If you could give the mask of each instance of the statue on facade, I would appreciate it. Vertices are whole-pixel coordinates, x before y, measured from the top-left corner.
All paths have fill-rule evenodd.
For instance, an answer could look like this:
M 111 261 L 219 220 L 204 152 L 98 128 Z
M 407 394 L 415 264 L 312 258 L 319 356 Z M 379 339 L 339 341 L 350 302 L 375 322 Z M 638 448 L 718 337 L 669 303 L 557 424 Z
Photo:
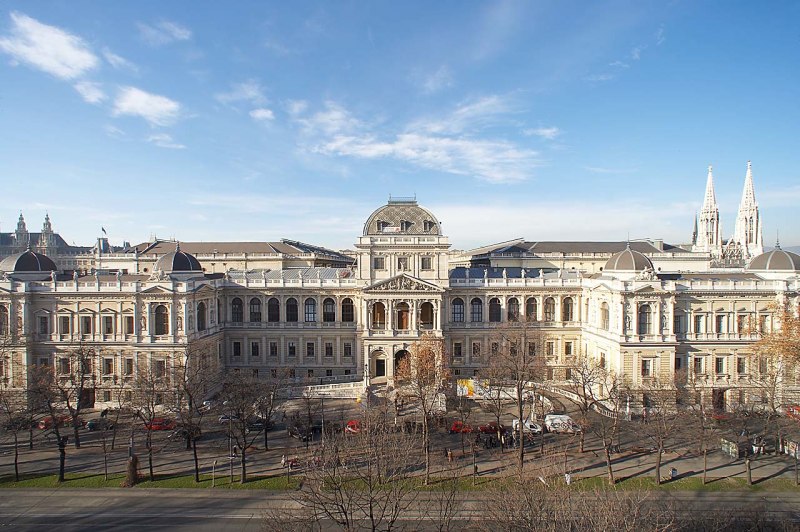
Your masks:
M 121 281 L 122 277 L 122 272 L 121 270 L 117 270 L 116 275 L 116 279 L 119 283 Z
M 503 279 L 507 279 L 507 273 L 506 268 L 503 268 L 502 271 L 502 277 Z
M 73 270 L 73 277 L 72 275 L 73 281 L 77 282 L 78 278 L 78 274 L 77 270 Z
M 484 271 L 484 280 L 488 280 L 488 268 L 485 268 Z
M 51 281 L 55 283 L 57 279 L 57 273 L 56 271 L 52 271 L 51 274 Z
M 522 268 L 521 271 L 521 278 L 524 279 L 526 278 L 526 272 L 525 268 Z
M 177 329 L 178 331 L 182 331 L 183 329 L 183 317 L 180 315 L 178 315 L 177 318 L 176 323 L 177 321 Z

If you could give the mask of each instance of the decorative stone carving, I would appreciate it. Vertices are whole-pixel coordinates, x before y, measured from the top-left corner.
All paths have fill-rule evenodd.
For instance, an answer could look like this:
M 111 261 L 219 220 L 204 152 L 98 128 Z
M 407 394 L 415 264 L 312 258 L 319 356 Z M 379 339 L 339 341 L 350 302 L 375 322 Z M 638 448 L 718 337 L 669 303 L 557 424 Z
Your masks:
M 434 292 L 437 290 L 433 287 L 404 276 L 394 278 L 382 283 L 374 285 L 368 289 L 370 290 L 383 291 L 417 291 Z
M 643 270 L 636 275 L 635 279 L 638 280 L 652 281 L 657 279 L 656 275 L 653 269 L 648 267 Z

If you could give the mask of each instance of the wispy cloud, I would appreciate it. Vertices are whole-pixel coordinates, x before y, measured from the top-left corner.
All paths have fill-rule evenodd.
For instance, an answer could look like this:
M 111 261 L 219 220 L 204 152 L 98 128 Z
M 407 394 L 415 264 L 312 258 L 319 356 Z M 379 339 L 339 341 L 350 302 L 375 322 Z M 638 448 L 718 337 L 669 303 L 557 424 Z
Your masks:
M 655 35 L 656 41 L 656 45 L 659 46 L 664 43 L 666 39 L 664 26 L 662 26 L 656 31 Z
M 250 111 L 249 116 L 255 120 L 260 121 L 269 121 L 274 120 L 275 116 L 272 110 L 264 108 L 258 108 Z
M 86 102 L 93 104 L 98 104 L 107 99 L 105 92 L 101 89 L 102 85 L 100 83 L 87 81 L 82 81 L 72 85 Z
M 587 76 L 583 79 L 590 82 L 603 82 L 612 80 L 615 76 L 610 73 L 603 73 L 601 74 L 595 74 Z
M 301 100 L 288 100 L 285 104 L 286 111 L 288 112 L 290 116 L 295 117 L 302 115 L 308 108 L 308 102 Z
M 125 132 L 121 129 L 113 125 L 107 124 L 109 125 L 104 126 L 104 130 L 109 137 L 116 138 L 122 138 L 126 136 Z
M 153 24 L 138 23 L 137 26 L 139 30 L 140 36 L 146 43 L 152 46 L 159 46 L 179 41 L 184 41 L 189 40 L 192 36 L 192 32 L 187 28 L 174 22 L 163 20 Z
M 150 135 L 147 139 L 147 141 L 159 147 L 171 149 L 184 149 L 187 147 L 185 145 L 175 142 L 171 135 L 164 133 Z
M 79 78 L 89 71 L 97 67 L 99 62 L 98 58 L 81 38 L 57 27 L 44 24 L 22 13 L 10 12 L 12 25 L 10 34 L 0 39 L 0 49 L 11 56 L 16 63 L 23 63 L 61 79 L 68 80 Z
M 227 105 L 243 102 L 255 105 L 262 105 L 268 101 L 264 94 L 263 89 L 259 83 L 255 80 L 249 80 L 241 83 L 232 84 L 230 91 L 216 94 L 215 99 L 221 103 Z
M 296 118 L 296 120 L 302 127 L 306 134 L 319 135 L 323 135 L 328 136 L 353 131 L 361 128 L 364 125 L 352 115 L 348 110 L 338 103 L 331 101 L 326 101 L 324 105 L 324 110 L 318 112 L 308 117 Z
M 621 61 L 617 60 L 613 62 L 608 65 L 613 68 L 625 69 L 629 68 L 630 65 L 628 63 Z
M 128 70 L 132 72 L 138 72 L 138 68 L 135 64 L 120 56 L 114 53 L 107 47 L 102 50 L 103 56 L 112 67 L 119 70 Z
M 630 54 L 631 59 L 636 60 L 640 60 L 642 52 L 648 47 L 645 45 L 635 46 L 631 51 Z
M 409 126 L 408 130 L 419 130 L 437 134 L 456 134 L 468 131 L 475 131 L 507 120 L 508 115 L 515 110 L 515 105 L 510 97 L 499 95 L 491 95 L 482 97 L 470 99 L 459 104 L 456 108 L 440 117 L 422 119 L 414 122 Z
M 562 131 L 558 127 L 552 126 L 554 127 L 542 127 L 531 129 L 524 129 L 523 134 L 530 136 L 538 136 L 545 139 L 549 140 L 553 140 L 562 134 Z
M 427 94 L 433 94 L 445 89 L 453 86 L 454 82 L 452 72 L 446 65 L 442 65 L 434 72 L 422 77 L 420 84 L 423 92 Z
M 122 115 L 137 116 L 144 119 L 153 126 L 166 126 L 172 124 L 179 118 L 181 107 L 179 103 L 164 96 L 153 94 L 134 87 L 121 87 L 114 102 L 113 113 L 116 116 Z

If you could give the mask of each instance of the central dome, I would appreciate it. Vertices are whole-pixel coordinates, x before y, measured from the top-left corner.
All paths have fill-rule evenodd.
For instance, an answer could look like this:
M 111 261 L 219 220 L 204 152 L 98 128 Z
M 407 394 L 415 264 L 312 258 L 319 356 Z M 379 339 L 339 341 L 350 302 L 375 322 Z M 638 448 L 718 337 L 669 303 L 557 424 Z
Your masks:
M 784 271 L 789 272 L 800 271 L 800 255 L 790 252 L 784 250 L 777 246 L 775 249 L 761 254 L 752 259 L 748 267 L 749 270 L 776 271 Z
M 435 216 L 428 210 L 418 205 L 415 198 L 390 198 L 387 204 L 375 210 L 365 223 L 363 236 L 394 234 L 421 235 L 441 235 L 441 226 Z
M 166 253 L 157 260 L 154 270 L 166 272 L 187 272 L 202 271 L 202 267 L 199 261 L 191 254 L 181 251 L 179 244 L 176 244 L 176 249 L 174 252 Z
M 609 258 L 605 265 L 604 271 L 617 271 L 640 272 L 649 269 L 653 269 L 653 265 L 650 259 L 642 253 L 633 250 L 628 247 L 626 249 L 616 253 Z
M 57 271 L 58 269 L 53 260 L 46 256 L 29 249 L 21 253 L 7 257 L 0 262 L 0 271 L 9 273 L 14 272 L 20 273 L 45 272 Z

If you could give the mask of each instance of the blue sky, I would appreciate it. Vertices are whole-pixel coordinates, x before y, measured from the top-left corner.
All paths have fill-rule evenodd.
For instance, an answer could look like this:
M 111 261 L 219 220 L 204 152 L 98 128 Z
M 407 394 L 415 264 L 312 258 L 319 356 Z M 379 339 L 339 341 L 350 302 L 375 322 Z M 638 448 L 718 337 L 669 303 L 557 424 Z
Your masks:
M 21 209 L 31 230 L 38 230 L 46 211 L 67 241 L 90 245 L 104 226 L 113 243 L 143 241 L 154 235 L 191 240 L 274 240 L 287 237 L 336 248 L 352 247 L 370 213 L 392 196 L 414 195 L 438 216 L 456 249 L 521 237 L 531 240 L 617 240 L 652 236 L 685 243 L 703 199 L 707 164 L 713 164 L 724 236 L 731 237 L 748 159 L 752 161 L 766 244 L 772 244 L 778 230 L 785 245 L 800 244 L 797 204 L 800 199 L 799 2 L 711 2 L 476 2 L 93 2 L 71 1 L 3 2 L 0 19 L 0 230 L 12 232 Z

